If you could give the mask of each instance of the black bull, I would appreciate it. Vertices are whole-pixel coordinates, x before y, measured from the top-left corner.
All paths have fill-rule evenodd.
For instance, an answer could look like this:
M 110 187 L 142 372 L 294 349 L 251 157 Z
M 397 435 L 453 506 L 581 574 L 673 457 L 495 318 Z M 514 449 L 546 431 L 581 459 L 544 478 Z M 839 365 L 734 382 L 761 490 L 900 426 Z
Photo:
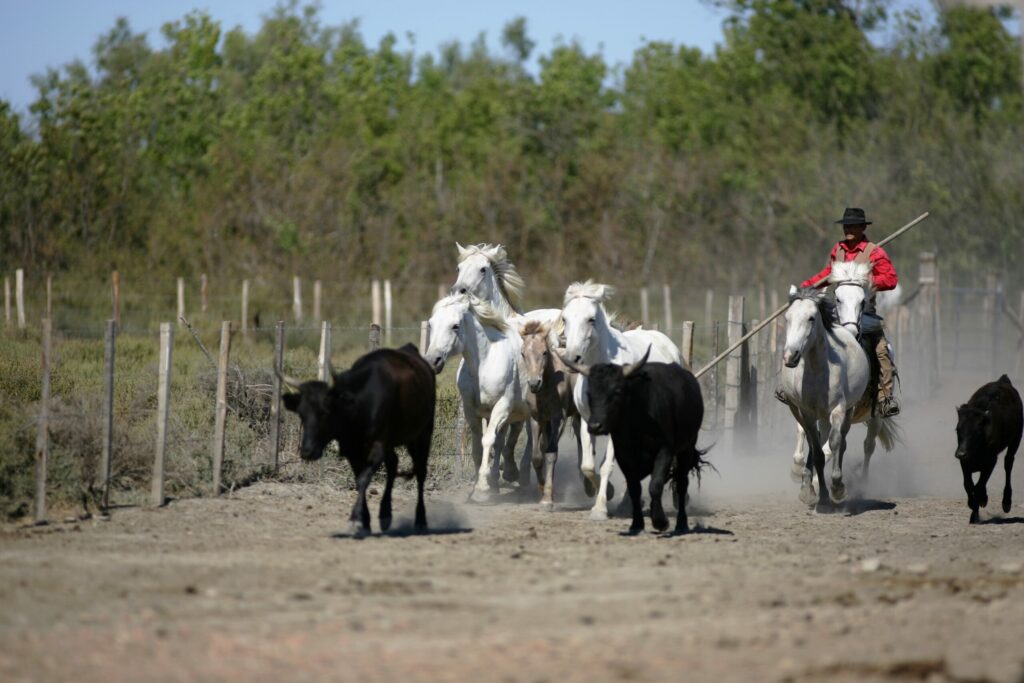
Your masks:
M 349 461 L 357 481 L 357 498 L 350 517 L 354 533 L 362 534 L 370 531 L 370 518 L 365 489 L 382 463 L 386 471 L 386 483 L 380 506 L 380 525 L 382 530 L 389 530 L 392 520 L 391 500 L 393 483 L 397 472 L 396 446 L 405 446 L 411 456 L 418 489 L 415 523 L 416 530 L 426 530 L 426 517 L 423 494 L 434 421 L 436 393 L 434 371 L 411 343 L 399 349 L 383 349 L 366 354 L 357 360 L 349 370 L 333 375 L 333 384 L 313 380 L 299 384 L 284 377 L 285 384 L 298 392 L 283 394 L 285 407 L 299 415 L 304 430 L 299 455 L 306 461 L 318 460 L 329 442 L 337 439 L 340 454 Z
M 614 446 L 615 458 L 626 480 L 633 513 L 630 533 L 640 533 L 644 528 L 641 501 L 641 480 L 650 475 L 651 518 L 653 526 L 660 532 L 668 528 L 668 522 L 661 500 L 664 485 L 670 476 L 675 483 L 679 500 L 675 533 L 687 533 L 688 527 L 685 504 L 690 472 L 698 473 L 705 464 L 704 452 L 696 448 L 704 408 L 699 384 L 691 372 L 674 363 L 647 362 L 649 350 L 639 362 L 625 367 L 612 364 L 595 364 L 589 368 L 566 362 L 569 366 L 587 377 L 586 399 L 590 408 L 589 430 L 595 434 L 610 434 Z

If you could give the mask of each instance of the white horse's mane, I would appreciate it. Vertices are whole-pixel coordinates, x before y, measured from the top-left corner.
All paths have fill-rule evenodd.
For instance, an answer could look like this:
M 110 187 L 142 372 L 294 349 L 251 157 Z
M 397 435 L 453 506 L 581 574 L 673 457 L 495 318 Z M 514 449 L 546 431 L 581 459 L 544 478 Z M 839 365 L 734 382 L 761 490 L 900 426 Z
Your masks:
M 446 296 L 436 302 L 432 310 L 432 315 L 441 309 L 451 306 L 463 305 L 467 306 L 481 323 L 495 328 L 502 332 L 508 331 L 508 321 L 499 309 L 488 302 L 470 294 L 457 293 Z
M 482 244 L 463 246 L 457 242 L 456 244 L 459 254 L 459 264 L 474 255 L 479 254 L 487 258 L 491 265 L 496 278 L 499 290 L 508 302 L 513 311 L 518 311 L 521 307 L 523 291 L 526 283 L 518 273 L 514 265 L 508 258 L 506 249 L 501 245 Z
M 595 283 L 591 278 L 583 282 L 574 282 L 566 290 L 563 302 L 563 306 L 567 304 L 572 300 L 578 298 L 587 298 L 599 303 L 603 303 L 611 299 L 616 290 L 613 286 L 599 283 Z
M 871 290 L 873 285 L 871 275 L 873 267 L 871 263 L 861 263 L 851 261 L 833 263 L 829 277 L 829 283 L 837 284 L 840 283 L 851 283 L 861 285 L 868 292 Z

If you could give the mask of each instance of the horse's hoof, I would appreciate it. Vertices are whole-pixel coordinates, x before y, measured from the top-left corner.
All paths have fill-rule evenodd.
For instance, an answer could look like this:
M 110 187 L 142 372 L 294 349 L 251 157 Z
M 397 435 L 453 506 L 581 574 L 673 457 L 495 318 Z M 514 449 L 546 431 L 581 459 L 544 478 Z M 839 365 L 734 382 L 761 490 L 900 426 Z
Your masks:
M 519 474 L 518 470 L 509 470 L 505 469 L 502 474 L 502 479 L 508 483 L 517 483 L 519 479 Z
M 664 517 L 660 518 L 652 518 L 652 526 L 659 532 L 663 532 L 668 529 L 669 525 L 668 519 Z
M 847 496 L 846 488 L 843 483 L 833 484 L 830 493 L 830 497 L 833 503 L 841 503 L 845 501 Z
M 978 524 L 980 521 L 980 514 L 976 511 L 972 511 L 969 520 L 969 524 Z
M 631 526 L 628 531 L 628 535 L 632 536 L 636 536 L 644 533 L 644 526 Z
M 1002 501 L 1002 509 L 1004 513 L 1008 514 L 1012 506 L 1012 502 L 1010 497 L 1004 497 Z
M 483 489 L 475 488 L 470 497 L 471 502 L 483 504 L 490 503 L 492 499 L 491 490 L 489 489 Z
M 609 518 L 607 510 L 605 509 L 593 508 L 590 513 L 589 519 L 593 521 L 607 521 Z
M 553 511 L 553 502 L 541 500 L 539 504 L 540 509 L 550 512 Z
M 804 482 L 801 487 L 799 495 L 799 500 L 807 506 L 814 506 L 817 500 L 817 496 L 809 482 Z
M 793 462 L 791 466 L 790 473 L 791 478 L 794 483 L 802 483 L 804 476 L 806 475 L 807 469 L 804 464 Z
M 349 533 L 354 538 L 365 538 L 369 533 L 369 529 L 363 525 L 361 521 L 350 521 L 349 526 Z
M 392 522 L 392 516 L 386 517 L 380 517 L 379 522 L 382 531 L 387 531 L 390 529 Z
M 594 497 L 597 491 L 596 487 L 589 477 L 583 476 L 583 486 L 585 494 L 589 497 Z

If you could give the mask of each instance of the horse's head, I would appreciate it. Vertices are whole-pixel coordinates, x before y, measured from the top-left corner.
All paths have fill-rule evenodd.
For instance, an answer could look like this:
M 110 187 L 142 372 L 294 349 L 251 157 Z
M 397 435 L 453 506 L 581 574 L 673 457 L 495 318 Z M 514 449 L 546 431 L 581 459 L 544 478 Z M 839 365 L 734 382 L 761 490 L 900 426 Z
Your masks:
M 450 294 L 470 294 L 487 301 L 494 301 L 496 292 L 495 275 L 493 265 L 488 253 L 491 245 L 472 245 L 466 248 L 456 242 L 459 253 L 459 263 L 457 267 L 457 280 L 450 289 Z M 496 248 L 503 250 L 500 245 Z
M 607 285 L 594 283 L 589 280 L 584 283 L 574 283 L 566 291 L 561 317 L 564 324 L 565 348 L 564 357 L 575 363 L 584 362 L 591 351 L 598 343 L 598 329 L 607 327 L 607 319 L 602 303 L 610 298 L 614 292 L 613 288 Z
M 872 267 L 870 263 L 845 262 L 843 263 L 834 263 L 829 278 L 829 283 L 835 285 L 835 295 L 838 320 L 854 337 L 859 338 L 860 322 L 865 303 L 871 295 L 871 273 Z
M 785 314 L 786 324 L 786 337 L 783 354 L 783 362 L 787 368 L 795 368 L 799 363 L 809 342 L 820 328 L 821 320 L 819 305 L 825 293 L 808 288 L 797 289 L 794 285 L 790 287 L 790 305 Z
M 522 348 L 523 367 L 530 390 L 535 393 L 542 389 L 545 372 L 552 362 L 547 339 L 550 330 L 548 325 L 534 320 L 529 320 L 519 327 L 519 331 L 523 341 Z
M 448 295 L 436 303 L 429 320 L 429 341 L 424 356 L 438 374 L 443 371 L 446 360 L 462 352 L 463 347 L 465 320 L 470 304 L 468 295 Z

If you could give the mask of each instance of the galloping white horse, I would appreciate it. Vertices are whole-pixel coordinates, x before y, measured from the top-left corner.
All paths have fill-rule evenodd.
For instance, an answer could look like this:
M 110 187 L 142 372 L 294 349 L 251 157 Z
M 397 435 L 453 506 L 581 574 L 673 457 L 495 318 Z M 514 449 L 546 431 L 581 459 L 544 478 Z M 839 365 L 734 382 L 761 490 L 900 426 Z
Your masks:
M 537 309 L 524 314 L 521 309 L 522 296 L 525 285 L 514 264 L 509 260 L 506 249 L 501 245 L 482 244 L 463 246 L 457 242 L 458 256 L 457 279 L 449 292 L 453 294 L 471 294 L 495 307 L 510 324 L 517 325 L 524 319 L 550 324 L 558 318 L 561 309 Z M 518 477 L 522 486 L 529 486 L 529 453 L 524 453 L 517 473 L 514 452 L 514 448 L 524 423 L 516 423 L 511 426 L 502 450 L 505 461 L 505 480 L 514 482 Z
M 488 303 L 468 294 L 448 295 L 436 303 L 429 321 L 430 339 L 424 356 L 440 374 L 447 359 L 457 354 L 463 355 L 457 374 L 457 382 L 467 423 L 471 430 L 474 461 L 478 467 L 478 479 L 471 498 L 477 502 L 486 502 L 498 490 L 497 456 L 501 453 L 506 427 L 511 423 L 521 423 L 530 417 L 530 408 L 527 402 L 528 387 L 525 374 L 520 368 L 522 340 L 517 330 L 512 328 L 500 312 Z M 532 456 L 532 443 L 528 440 L 526 457 Z
M 570 285 L 565 294 L 561 317 L 566 341 L 564 357 L 576 364 L 591 366 L 600 363 L 624 365 L 638 361 L 650 347 L 649 361 L 681 363 L 681 352 L 667 336 L 657 331 L 638 329 L 622 332 L 612 327 L 603 303 L 613 295 L 614 287 L 589 281 Z M 601 466 L 599 483 L 595 481 L 595 466 L 596 444 L 588 429 L 581 432 L 582 450 L 581 470 L 588 494 L 592 493 L 594 485 L 598 483 L 597 496 L 589 517 L 595 520 L 608 519 L 607 504 L 608 483 L 614 460 L 613 443 L 609 439 L 606 454 Z M 590 412 L 586 399 L 588 379 L 581 376 L 575 384 L 573 396 L 578 410 L 584 421 L 589 420 Z
M 863 396 L 868 383 L 870 370 L 867 356 L 854 336 L 840 324 L 834 305 L 823 291 L 808 287 L 799 289 L 790 287 L 790 306 L 785 315 L 787 323 L 780 391 L 781 396 L 806 434 L 811 453 L 804 470 L 800 498 L 807 504 L 813 503 L 811 463 L 817 476 L 818 488 L 818 511 L 829 511 L 831 507 L 824 479 L 825 454 L 822 448 L 818 421 L 827 421 L 829 426 L 828 439 L 833 458 L 831 499 L 838 502 L 845 498 L 845 487 L 842 480 L 842 468 L 848 430 L 854 408 Z
M 835 285 L 837 321 L 856 337 L 859 333 L 865 302 L 872 296 L 871 264 L 851 262 L 834 263 L 828 282 Z M 886 452 L 892 451 L 899 436 L 899 430 L 893 418 L 884 418 L 873 415 L 872 395 L 867 391 L 858 402 L 851 417 L 851 424 L 864 423 L 868 431 L 863 446 L 865 455 L 861 470 L 861 479 L 867 479 L 870 461 L 876 447 L 876 441 L 880 440 Z M 806 436 L 802 427 L 798 424 L 797 442 L 791 472 L 794 479 L 803 481 L 808 453 L 806 447 Z M 876 306 L 880 314 L 884 310 L 888 311 L 897 305 L 901 293 L 898 288 L 877 294 Z M 829 443 L 823 443 L 823 449 L 827 463 L 831 459 L 832 453 Z

